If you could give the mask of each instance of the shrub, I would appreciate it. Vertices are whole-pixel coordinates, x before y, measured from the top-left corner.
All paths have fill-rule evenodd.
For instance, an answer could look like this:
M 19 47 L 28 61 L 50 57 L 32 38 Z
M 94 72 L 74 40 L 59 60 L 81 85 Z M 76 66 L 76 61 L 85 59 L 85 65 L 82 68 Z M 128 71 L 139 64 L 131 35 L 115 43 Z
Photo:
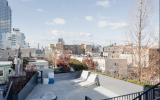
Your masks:
M 87 70 L 88 67 L 87 66 L 85 63 L 81 63 L 81 62 L 75 59 L 70 59 L 69 64 L 75 71 L 83 70 Z

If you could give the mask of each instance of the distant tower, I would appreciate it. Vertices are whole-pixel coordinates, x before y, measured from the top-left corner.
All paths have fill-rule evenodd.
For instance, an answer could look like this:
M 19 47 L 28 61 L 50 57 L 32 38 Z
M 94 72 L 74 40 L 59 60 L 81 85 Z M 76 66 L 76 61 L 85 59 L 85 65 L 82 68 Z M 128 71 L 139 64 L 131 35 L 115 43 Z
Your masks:
M 57 39 L 57 43 L 63 43 L 64 46 L 65 43 L 62 37 Z
M 39 49 L 39 42 L 38 44 L 38 51 Z

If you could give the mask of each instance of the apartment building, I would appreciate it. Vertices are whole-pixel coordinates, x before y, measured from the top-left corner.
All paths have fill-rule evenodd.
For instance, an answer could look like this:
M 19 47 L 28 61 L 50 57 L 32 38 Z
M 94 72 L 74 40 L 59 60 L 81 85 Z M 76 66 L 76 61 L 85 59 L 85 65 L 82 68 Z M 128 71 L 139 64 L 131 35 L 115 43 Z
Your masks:
M 18 49 L 19 47 L 24 48 L 30 48 L 29 43 L 28 45 L 25 41 L 25 36 L 23 32 L 22 34 L 18 28 L 13 28 L 13 32 L 9 33 L 6 34 L 6 48 Z
M 102 72 L 106 72 L 112 74 L 116 73 L 119 74 L 125 74 L 127 75 L 128 66 L 127 65 L 127 61 L 126 59 L 116 58 L 109 58 L 97 57 L 93 57 L 88 59 L 93 59 L 95 65 L 98 70 Z M 82 62 L 84 58 L 85 58 L 87 57 L 83 57 L 84 56 L 80 57 L 72 55 L 71 58 L 79 60 L 81 62 Z
M 63 45 L 63 43 L 61 42 L 57 44 L 49 44 L 48 47 L 49 48 L 52 50 L 52 53 L 57 54 L 61 54 L 62 52 L 62 55 L 64 51 L 69 51 L 73 53 L 71 54 L 79 55 L 84 54 L 84 56 L 87 52 L 91 52 L 92 50 L 91 45 L 79 44 L 81 45 Z

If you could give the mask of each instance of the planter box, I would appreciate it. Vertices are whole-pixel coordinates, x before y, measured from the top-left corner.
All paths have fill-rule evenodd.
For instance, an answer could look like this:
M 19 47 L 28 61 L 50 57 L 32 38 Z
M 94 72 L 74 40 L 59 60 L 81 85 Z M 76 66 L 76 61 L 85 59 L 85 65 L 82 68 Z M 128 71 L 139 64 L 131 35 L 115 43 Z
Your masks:
M 38 72 L 36 72 L 32 78 L 30 80 L 23 88 L 17 95 L 13 95 L 13 100 L 25 100 L 25 99 L 30 93 L 33 89 L 38 83 L 37 79 L 38 77 Z

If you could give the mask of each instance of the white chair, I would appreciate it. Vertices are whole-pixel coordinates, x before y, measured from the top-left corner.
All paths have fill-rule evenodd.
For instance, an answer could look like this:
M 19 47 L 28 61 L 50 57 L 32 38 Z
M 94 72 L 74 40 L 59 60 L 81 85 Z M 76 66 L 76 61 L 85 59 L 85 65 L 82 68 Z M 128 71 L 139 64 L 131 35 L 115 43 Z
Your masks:
M 97 76 L 97 74 L 90 74 L 90 75 L 86 81 L 78 83 L 74 85 L 74 89 L 76 86 L 80 86 L 82 91 L 82 87 L 83 87 L 95 84 L 95 80 Z
M 86 81 L 88 77 L 89 71 L 87 71 L 83 70 L 83 71 L 80 78 L 79 78 L 72 80 L 71 79 L 71 83 L 77 84 L 77 83 L 81 82 Z
M 56 100 L 57 97 L 51 92 L 46 92 L 41 98 L 41 99 L 50 100 Z

